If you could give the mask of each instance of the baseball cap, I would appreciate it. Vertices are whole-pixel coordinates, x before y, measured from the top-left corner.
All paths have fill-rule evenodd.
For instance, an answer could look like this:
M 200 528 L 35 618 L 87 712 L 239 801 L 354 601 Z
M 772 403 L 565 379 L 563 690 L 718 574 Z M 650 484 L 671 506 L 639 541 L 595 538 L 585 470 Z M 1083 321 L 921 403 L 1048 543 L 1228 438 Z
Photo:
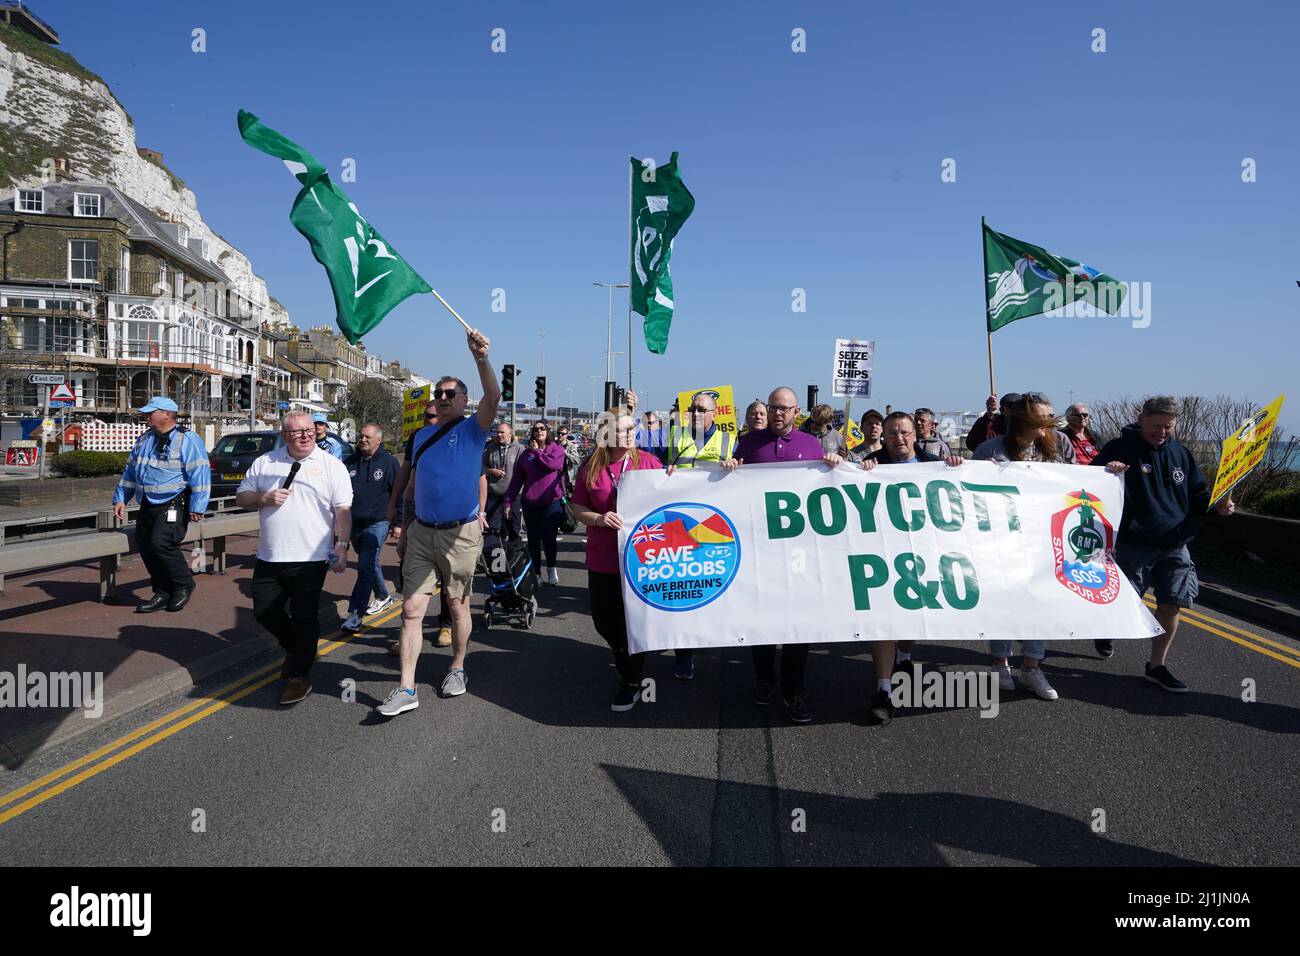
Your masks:
M 178 406 L 174 400 L 161 396 L 154 396 L 149 399 L 148 403 L 138 410 L 142 414 L 147 414 L 157 410 L 163 410 L 175 413 L 179 411 Z
M 312 416 L 312 421 L 315 423 L 321 423 L 328 424 L 326 416 L 322 413 L 314 413 Z
M 869 417 L 875 417 L 883 423 L 884 417 L 879 411 L 873 408 L 865 412 L 861 418 L 863 421 Z

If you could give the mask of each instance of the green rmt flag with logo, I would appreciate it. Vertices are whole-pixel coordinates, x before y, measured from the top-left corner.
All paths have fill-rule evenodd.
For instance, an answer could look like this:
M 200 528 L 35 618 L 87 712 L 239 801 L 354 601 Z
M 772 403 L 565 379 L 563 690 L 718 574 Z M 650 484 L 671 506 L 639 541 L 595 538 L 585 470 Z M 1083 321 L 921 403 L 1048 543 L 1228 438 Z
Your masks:
M 339 329 L 352 345 L 381 322 L 390 310 L 412 294 L 432 292 L 429 284 L 407 264 L 358 211 L 347 195 L 331 180 L 325 169 L 312 155 L 287 138 L 262 124 L 255 115 L 240 109 L 237 120 L 241 136 L 248 145 L 282 160 L 302 186 L 292 205 L 290 221 L 309 242 L 314 256 L 327 271 L 334 295 Z
M 674 310 L 672 281 L 669 266 L 673 239 L 695 207 L 695 200 L 681 180 L 677 163 L 678 152 L 673 152 L 667 164 L 655 167 L 631 157 L 632 197 L 632 216 L 630 293 L 632 310 L 645 317 L 644 332 L 647 349 L 654 354 L 664 354 Z
M 1119 281 L 1084 263 L 1062 256 L 1055 255 L 1042 248 L 997 232 L 983 224 L 988 332 L 993 332 L 1016 320 L 1052 311 L 1074 301 L 1086 301 L 1098 309 L 1114 314 L 1120 310 L 1125 290 Z

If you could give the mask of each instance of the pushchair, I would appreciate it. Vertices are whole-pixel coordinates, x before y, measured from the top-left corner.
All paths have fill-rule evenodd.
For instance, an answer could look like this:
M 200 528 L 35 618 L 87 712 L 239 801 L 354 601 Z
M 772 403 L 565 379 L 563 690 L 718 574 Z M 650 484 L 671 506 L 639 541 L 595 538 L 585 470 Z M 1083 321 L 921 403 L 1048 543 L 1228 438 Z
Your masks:
M 483 616 L 485 628 L 490 628 L 494 623 L 503 622 L 520 625 L 525 629 L 531 629 L 539 606 L 534 595 L 538 584 L 525 541 L 513 529 L 509 521 L 504 521 L 502 528 L 490 528 L 484 533 L 480 564 L 489 584 L 489 592 L 484 601 Z

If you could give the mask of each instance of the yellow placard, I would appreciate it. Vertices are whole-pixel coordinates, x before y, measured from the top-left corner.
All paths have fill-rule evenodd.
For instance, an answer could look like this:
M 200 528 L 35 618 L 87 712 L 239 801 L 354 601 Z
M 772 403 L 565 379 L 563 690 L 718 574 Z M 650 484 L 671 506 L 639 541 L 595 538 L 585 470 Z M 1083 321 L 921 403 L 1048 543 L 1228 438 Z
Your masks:
M 714 424 L 717 429 L 725 433 L 737 434 L 738 426 L 732 386 L 728 385 L 717 387 L 710 387 L 678 392 L 677 406 L 680 411 L 679 423 L 686 423 L 685 411 L 691 403 L 692 396 L 701 391 L 709 393 L 714 397 L 716 405 Z
M 850 419 L 846 420 L 847 432 L 847 445 L 850 450 L 855 449 L 865 442 L 865 436 L 858 423 Z
M 1263 460 L 1285 398 L 1284 393 L 1255 415 L 1224 441 L 1211 497 L 1212 505 L 1222 497 L 1251 470 Z
M 402 440 L 404 441 L 412 434 L 424 426 L 423 415 L 424 409 L 431 397 L 431 385 L 412 387 L 403 392 L 403 423 Z

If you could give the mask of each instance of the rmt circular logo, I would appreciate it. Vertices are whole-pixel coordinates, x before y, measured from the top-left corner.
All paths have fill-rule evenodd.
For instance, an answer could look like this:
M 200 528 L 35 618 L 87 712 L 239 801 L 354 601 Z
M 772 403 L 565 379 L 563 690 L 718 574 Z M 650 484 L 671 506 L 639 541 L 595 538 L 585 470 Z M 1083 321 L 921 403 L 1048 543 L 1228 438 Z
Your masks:
M 672 503 L 642 518 L 630 531 L 624 556 L 625 573 L 639 599 L 656 609 L 675 612 L 694 610 L 712 602 L 724 593 L 736 575 L 740 560 L 740 544 L 735 526 L 725 514 L 710 505 L 690 502 Z

